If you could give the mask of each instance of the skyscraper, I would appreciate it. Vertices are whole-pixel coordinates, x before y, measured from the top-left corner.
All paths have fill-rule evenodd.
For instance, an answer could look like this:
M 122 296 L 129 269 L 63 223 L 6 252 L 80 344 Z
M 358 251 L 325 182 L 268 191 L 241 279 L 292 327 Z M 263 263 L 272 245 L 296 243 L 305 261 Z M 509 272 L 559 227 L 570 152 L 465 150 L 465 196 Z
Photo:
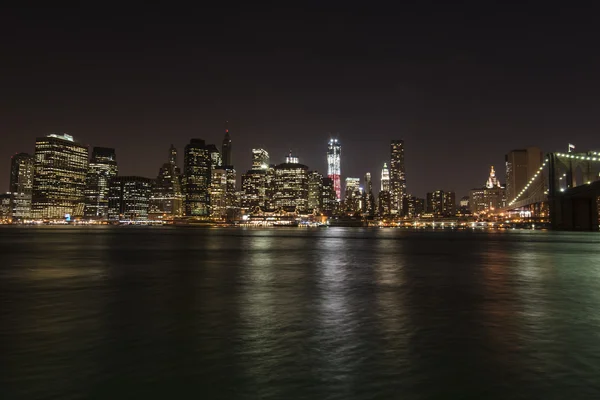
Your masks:
M 391 212 L 396 215 L 403 216 L 403 198 L 406 194 L 405 164 L 404 161 L 404 140 L 392 140 L 391 143 L 390 185 L 391 199 Z
M 322 188 L 321 197 L 322 214 L 330 217 L 337 213 L 339 203 L 337 200 L 336 194 L 334 188 L 334 183 L 332 179 L 324 177 L 322 180 L 321 190 Z
M 367 216 L 374 216 L 375 212 L 375 199 L 373 193 L 373 187 L 372 182 L 371 175 L 368 171 L 365 175 L 365 211 Z
M 232 158 L 232 143 L 228 129 L 226 129 L 225 137 L 224 138 L 222 144 L 222 165 L 225 166 L 231 166 L 233 165 Z
M 267 151 L 261 148 L 252 149 L 252 170 L 263 170 L 268 168 L 270 159 L 269 160 L 269 155 Z
M 322 206 L 322 192 L 323 176 L 319 172 L 315 171 L 308 172 L 308 210 L 314 212 L 312 213 L 317 213 L 321 212 Z
M 92 157 L 89 164 L 86 179 L 86 184 L 84 192 L 85 198 L 84 216 L 86 219 L 103 220 L 108 220 L 109 195 L 110 182 L 118 173 L 115 150 L 112 148 L 94 147 L 92 153 Z
M 221 167 L 219 167 L 211 170 L 210 196 L 210 217 L 213 219 L 225 219 L 227 215 L 227 171 Z
M 427 195 L 426 209 L 427 213 L 433 214 L 435 216 L 444 216 L 444 191 L 439 190 L 432 192 L 428 192 Z
M 183 208 L 184 197 L 181 182 L 181 176 L 179 167 L 177 165 L 177 151 L 172 144 L 169 150 L 169 157 L 168 162 L 163 164 L 152 187 L 148 212 L 151 220 L 169 220 L 183 215 Z
M 10 185 L 9 189 L 10 193 L 10 204 L 12 221 L 20 221 L 31 217 L 32 192 L 34 175 L 34 157 L 25 153 L 20 153 L 11 157 L 11 166 Z
M 471 190 L 468 204 L 470 207 L 470 212 L 474 214 L 486 213 L 492 211 L 502 208 L 506 206 L 506 193 L 505 189 L 497 179 L 495 173 L 493 165 L 490 170 L 490 174 L 484 186 L 477 188 Z
M 387 163 L 384 163 L 381 174 L 381 191 L 390 191 L 390 177 L 389 170 L 387 166 Z
M 146 221 L 150 218 L 148 211 L 153 180 L 148 178 L 133 176 L 117 176 L 112 179 L 110 183 L 108 217 L 110 221 Z
M 362 211 L 362 189 L 360 186 L 360 178 L 347 177 L 345 180 L 345 191 L 344 204 L 346 212 L 351 215 Z
M 298 212 L 306 212 L 308 208 L 308 166 L 298 163 L 284 163 L 276 166 L 274 170 L 275 175 L 273 200 L 274 199 L 274 208 L 286 207 L 284 208 L 294 208 Z M 290 154 L 288 159 L 295 159 Z
M 200 139 L 191 139 L 190 143 L 185 147 L 184 164 L 185 216 L 193 216 L 208 217 L 210 213 L 210 197 L 209 193 L 211 174 L 211 159 L 204 140 Z
M 329 142 L 327 154 L 328 173 L 327 177 L 333 180 L 334 184 L 334 189 L 336 193 L 337 200 L 340 201 L 341 199 L 341 145 L 337 139 L 330 139 Z
M 11 163 L 10 186 L 9 191 L 12 193 L 19 193 L 31 195 L 32 193 L 34 170 L 34 159 L 30 154 L 24 153 L 20 153 L 11 157 Z
M 46 137 L 36 138 L 35 155 L 35 170 L 32 195 L 32 214 L 35 219 L 63 219 L 68 216 L 82 216 L 84 208 L 84 193 L 88 168 L 88 148 L 74 141 L 72 136 L 65 134 L 52 134 Z

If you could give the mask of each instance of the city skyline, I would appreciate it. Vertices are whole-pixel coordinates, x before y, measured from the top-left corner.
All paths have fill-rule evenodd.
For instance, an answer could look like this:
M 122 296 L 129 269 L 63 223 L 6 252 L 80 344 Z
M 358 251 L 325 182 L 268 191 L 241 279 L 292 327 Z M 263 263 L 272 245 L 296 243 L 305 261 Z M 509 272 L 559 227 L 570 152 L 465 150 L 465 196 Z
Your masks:
M 315 13 L 306 8 L 289 13 L 277 8 L 258 13 L 247 10 L 208 9 L 204 15 L 176 15 L 146 6 L 135 15 L 104 12 L 83 13 L 78 10 L 6 10 L 0 28 L 5 38 L 1 50 L 7 61 L 0 82 L 4 90 L 0 95 L 3 145 L 0 149 L 0 161 L 18 152 L 33 153 L 32 138 L 55 132 L 69 132 L 85 145 L 117 148 L 122 174 L 152 177 L 166 146 L 173 142 L 180 150 L 195 136 L 219 146 L 227 120 L 233 142 L 232 158 L 241 172 L 250 167 L 249 148 L 266 148 L 277 162 L 291 149 L 307 164 L 325 174 L 321 143 L 335 136 L 343 143 L 342 174 L 350 177 L 380 171 L 382 163 L 389 159 L 388 140 L 405 140 L 408 193 L 421 196 L 436 187 L 465 194 L 479 181 L 480 173 L 495 164 L 501 180 L 504 155 L 514 149 L 540 145 L 543 151 L 566 151 L 567 142 L 586 149 L 596 148 L 595 138 L 600 122 L 593 108 L 600 86 L 595 77 L 600 61 L 593 50 L 597 38 L 593 13 L 578 9 L 544 7 L 544 13 L 526 4 L 519 10 L 525 17 L 505 12 L 479 14 L 474 8 L 459 12 L 441 3 L 432 8 L 414 4 L 394 13 L 354 6 Z M 6 172 L 0 174 L 0 188 L 9 187 Z

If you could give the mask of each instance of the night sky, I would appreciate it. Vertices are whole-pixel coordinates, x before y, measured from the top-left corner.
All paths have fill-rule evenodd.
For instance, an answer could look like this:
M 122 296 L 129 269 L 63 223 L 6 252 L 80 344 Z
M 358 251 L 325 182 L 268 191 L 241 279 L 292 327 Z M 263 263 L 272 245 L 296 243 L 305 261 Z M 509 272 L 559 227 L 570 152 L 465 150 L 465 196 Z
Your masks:
M 80 8 L 76 9 L 0 10 L 0 188 L 8 190 L 10 156 L 17 152 L 33 152 L 35 137 L 65 131 L 84 144 L 117 148 L 120 174 L 155 177 L 172 142 L 180 151 L 193 136 L 221 146 L 227 120 L 233 142 L 233 161 L 239 174 L 251 167 L 251 147 L 266 147 L 273 162 L 281 162 L 291 148 L 303 163 L 326 174 L 325 151 L 331 134 L 342 142 L 342 179 L 371 171 L 378 189 L 382 163 L 389 160 L 390 139 L 405 139 L 408 192 L 420 196 L 434 189 L 455 190 L 460 197 L 473 187 L 484 185 L 490 165 L 495 165 L 504 182 L 504 156 L 509 150 L 537 144 L 545 151 L 566 150 L 568 142 L 576 144 L 577 150 L 600 149 L 600 32 L 597 9 L 551 8 L 548 3 L 506 5 L 481 2 L 459 7 L 440 2 L 372 9 L 345 4 L 315 8 L 230 8 L 197 10 Z

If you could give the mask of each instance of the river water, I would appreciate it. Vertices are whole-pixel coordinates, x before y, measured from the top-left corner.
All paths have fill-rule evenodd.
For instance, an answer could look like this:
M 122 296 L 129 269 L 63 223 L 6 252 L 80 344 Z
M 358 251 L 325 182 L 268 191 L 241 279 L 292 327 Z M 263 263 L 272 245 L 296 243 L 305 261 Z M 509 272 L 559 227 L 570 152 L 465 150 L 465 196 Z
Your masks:
M 491 232 L 415 232 L 392 229 L 331 228 L 230 229 L 133 227 L 8 227 L 0 229 L 0 399 L 140 398 L 277 399 L 600 399 L 600 234 L 527 231 Z

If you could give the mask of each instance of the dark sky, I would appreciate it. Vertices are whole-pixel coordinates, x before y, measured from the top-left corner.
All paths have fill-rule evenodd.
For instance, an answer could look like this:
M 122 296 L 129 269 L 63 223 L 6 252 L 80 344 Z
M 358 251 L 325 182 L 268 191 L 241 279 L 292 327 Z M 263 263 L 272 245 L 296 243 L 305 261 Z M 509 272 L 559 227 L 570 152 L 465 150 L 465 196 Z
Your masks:
M 53 8 L 32 10 L 0 9 L 0 161 L 0 187 L 8 189 L 10 154 L 33 151 L 36 136 L 65 131 L 84 144 L 117 148 L 120 173 L 155 177 L 171 143 L 181 149 L 194 136 L 220 145 L 226 119 L 232 135 L 234 164 L 241 173 L 250 167 L 250 148 L 266 147 L 274 162 L 281 162 L 290 147 L 310 167 L 326 173 L 325 150 L 331 133 L 342 141 L 342 175 L 361 177 L 370 170 L 378 187 L 382 162 L 389 160 L 389 140 L 405 139 L 408 192 L 421 196 L 434 189 L 456 190 L 460 196 L 485 182 L 491 164 L 503 175 L 504 156 L 509 150 L 537 144 L 545 151 L 565 150 L 569 141 L 581 149 L 600 149 L 600 29 L 597 21 L 598 9 L 549 6 L 550 2 L 508 4 L 481 2 L 462 6 L 429 2 L 399 2 L 394 8 L 354 6 L 347 2 L 336 6 L 313 8 L 279 8 L 165 9 Z

